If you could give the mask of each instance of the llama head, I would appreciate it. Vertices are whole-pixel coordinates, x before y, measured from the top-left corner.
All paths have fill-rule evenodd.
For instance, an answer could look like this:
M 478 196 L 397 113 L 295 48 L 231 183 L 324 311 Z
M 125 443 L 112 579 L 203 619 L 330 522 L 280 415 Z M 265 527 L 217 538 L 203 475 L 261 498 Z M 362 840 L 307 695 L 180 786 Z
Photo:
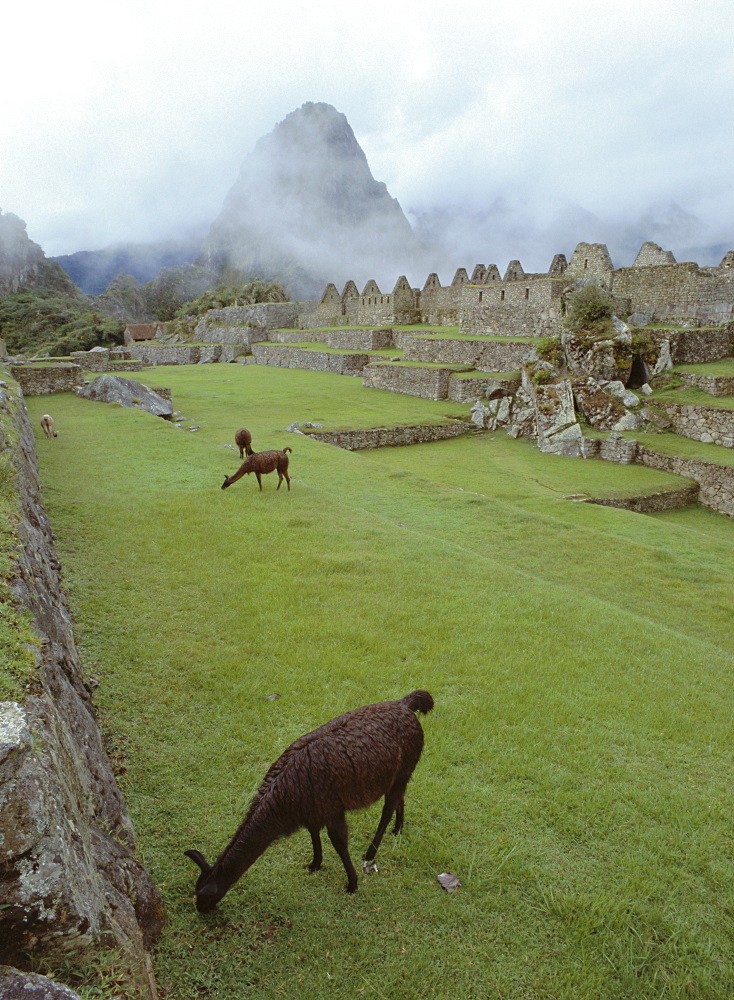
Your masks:
M 229 487 L 230 483 L 229 481 L 229 477 L 225 476 L 225 478 L 221 488 L 223 490 Z
M 184 852 L 202 871 L 195 885 L 196 905 L 198 912 L 207 913 L 214 909 L 224 893 L 220 891 L 216 881 L 212 876 L 213 868 L 206 861 L 202 854 L 196 850 L 188 850 Z

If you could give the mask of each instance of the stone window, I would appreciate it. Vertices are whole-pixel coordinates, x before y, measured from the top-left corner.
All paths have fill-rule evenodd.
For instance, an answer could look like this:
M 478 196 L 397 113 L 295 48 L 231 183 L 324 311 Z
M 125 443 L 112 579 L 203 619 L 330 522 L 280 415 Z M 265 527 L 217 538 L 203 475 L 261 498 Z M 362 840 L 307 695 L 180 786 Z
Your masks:
M 478 295 L 479 294 L 478 300 L 481 304 L 483 297 L 483 292 L 481 291 L 479 291 Z
M 529 299 L 529 288 L 526 287 L 525 290 L 525 296 L 524 294 L 525 300 L 527 300 Z
M 501 290 L 500 299 L 500 301 L 504 301 L 505 299 L 505 289 Z

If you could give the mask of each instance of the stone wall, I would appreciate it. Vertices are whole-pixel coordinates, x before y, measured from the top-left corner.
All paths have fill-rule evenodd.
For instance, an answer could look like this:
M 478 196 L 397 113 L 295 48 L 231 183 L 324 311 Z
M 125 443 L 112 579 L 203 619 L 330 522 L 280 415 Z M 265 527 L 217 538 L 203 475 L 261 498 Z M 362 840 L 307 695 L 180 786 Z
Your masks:
M 315 328 L 312 330 L 280 330 L 264 331 L 265 335 L 258 337 L 253 343 L 271 342 L 272 343 L 282 344 L 304 342 L 325 342 L 327 337 L 327 331 L 321 328 Z
M 560 296 L 565 286 L 564 282 L 554 278 L 529 278 L 525 281 L 495 282 L 483 285 L 471 285 L 463 287 L 458 316 L 459 327 L 462 333 L 487 336 L 528 337 L 543 337 L 557 335 L 562 330 L 562 316 L 560 310 Z
M 315 432 L 307 435 L 318 440 L 351 451 L 410 445 L 449 439 L 463 435 L 473 429 L 471 425 L 463 422 L 453 422 L 449 424 L 431 425 L 415 425 L 386 428 L 378 428 L 333 432 Z
M 457 338 L 442 338 L 438 335 L 434 336 L 421 335 L 405 335 L 401 340 L 404 352 L 404 360 L 417 361 L 427 363 L 462 364 L 469 365 L 481 371 L 510 371 L 519 370 L 523 363 L 537 359 L 535 344 L 510 340 L 502 341 L 477 340 Z
M 61 954 L 103 946 L 121 947 L 140 981 L 139 996 L 153 996 L 147 952 L 162 927 L 164 913 L 161 898 L 148 874 L 134 858 L 135 833 L 101 740 L 90 691 L 83 676 L 49 521 L 43 507 L 33 434 L 21 394 L 10 389 L 0 390 L 0 423 L 6 447 L 2 457 L 16 475 L 19 510 L 16 556 L 10 584 L 12 599 L 30 614 L 39 636 L 36 671 L 24 701 L 0 703 L 0 961 L 27 969 L 30 955 Z
M 449 368 L 413 366 L 387 362 L 378 362 L 366 365 L 363 374 L 363 383 L 366 387 L 380 389 L 435 400 L 448 398 L 449 382 L 453 371 Z
M 724 324 L 734 319 L 734 275 L 731 271 L 701 268 L 698 264 L 687 262 L 660 266 L 620 268 L 614 272 L 612 287 L 614 294 L 630 298 L 632 311 L 647 314 L 653 321 L 668 321 L 693 319 L 712 324 Z
M 243 349 L 242 353 L 248 353 L 252 343 L 267 338 L 267 331 L 265 327 L 259 326 L 237 326 L 227 325 L 211 322 L 206 317 L 196 324 L 194 332 L 194 338 L 199 341 L 209 343 L 241 345 Z
M 697 388 L 715 397 L 734 395 L 734 376 L 712 376 L 702 375 L 685 372 L 678 372 L 677 374 L 686 385 L 692 387 Z
M 102 372 L 107 371 L 109 367 L 110 357 L 110 350 L 106 349 L 96 349 L 91 351 L 85 351 L 71 352 L 70 357 L 71 361 L 81 366 L 84 370 Z
M 734 517 L 734 467 L 716 465 L 699 460 L 667 455 L 638 444 L 635 461 L 646 466 L 675 473 L 693 480 L 699 485 L 699 501 L 712 509 Z
M 699 497 L 699 486 L 695 484 L 678 490 L 661 491 L 657 493 L 634 497 L 614 498 L 588 498 L 584 502 L 642 513 L 650 514 L 668 510 L 681 509 L 697 501 Z
M 295 327 L 299 325 L 298 320 L 300 316 L 306 316 L 317 311 L 318 302 L 313 301 L 304 302 L 285 302 L 259 303 L 241 306 L 231 306 L 216 310 L 211 310 L 206 313 L 204 319 L 209 324 L 239 328 L 251 326 L 273 329 Z
M 393 346 L 393 339 L 391 327 L 373 329 L 347 329 L 327 332 L 327 343 L 330 348 L 348 350 L 379 350 Z
M 295 368 L 356 376 L 361 375 L 370 358 L 369 354 L 355 353 L 326 352 L 302 349 L 272 344 L 254 344 L 252 350 L 257 363 L 279 367 Z
M 657 403 L 666 415 L 674 432 L 682 436 L 705 443 L 712 443 L 734 449 L 734 410 L 712 407 L 695 406 L 666 402 Z
M 197 364 L 200 358 L 200 350 L 199 346 L 181 345 L 149 345 L 137 344 L 128 346 L 127 351 L 133 359 L 139 360 L 146 365 L 166 365 Z
M 17 381 L 25 395 L 32 396 L 49 394 L 66 391 L 73 391 L 74 387 L 84 385 L 84 375 L 81 366 L 77 364 L 56 364 L 48 365 L 37 364 L 31 365 L 11 365 L 11 375 Z
M 666 332 L 654 331 L 652 336 L 659 338 L 664 335 L 670 341 L 671 359 L 673 365 L 706 363 L 719 360 L 731 354 L 734 334 L 734 323 L 729 323 L 722 327 L 703 329 L 671 330 Z
M 494 390 L 501 390 L 511 393 L 515 392 L 520 385 L 520 376 L 503 380 L 499 380 L 489 376 L 485 378 L 465 375 L 455 374 L 449 379 L 448 398 L 457 402 L 469 402 L 484 398 Z

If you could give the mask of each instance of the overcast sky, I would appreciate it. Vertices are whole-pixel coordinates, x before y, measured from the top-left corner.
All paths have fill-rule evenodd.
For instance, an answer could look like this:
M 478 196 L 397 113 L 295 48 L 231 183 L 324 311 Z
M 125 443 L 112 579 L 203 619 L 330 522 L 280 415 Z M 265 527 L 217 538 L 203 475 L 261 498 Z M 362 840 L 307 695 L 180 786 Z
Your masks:
M 0 85 L 0 207 L 26 220 L 29 234 L 50 255 L 171 236 L 212 222 L 255 141 L 305 101 L 326 101 L 346 115 L 373 171 L 408 213 L 455 202 L 486 208 L 499 196 L 527 199 L 542 213 L 545 202 L 568 200 L 604 218 L 618 218 L 670 200 L 703 219 L 718 239 L 734 246 L 734 85 L 734 7 L 729 0 L 563 0 L 487 0 L 450 5 L 429 0 L 337 6 L 329 0 L 248 4 L 242 0 L 124 0 L 116 4 L 71 0 L 51 6 L 19 3 L 4 11 Z

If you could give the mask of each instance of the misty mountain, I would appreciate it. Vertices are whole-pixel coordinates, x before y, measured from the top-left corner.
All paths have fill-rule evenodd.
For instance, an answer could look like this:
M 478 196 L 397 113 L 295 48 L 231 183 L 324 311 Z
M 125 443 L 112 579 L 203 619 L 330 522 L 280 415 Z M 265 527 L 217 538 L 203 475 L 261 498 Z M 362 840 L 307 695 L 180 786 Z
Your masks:
M 193 236 L 147 244 L 121 244 L 94 251 L 82 251 L 54 258 L 76 285 L 89 295 L 98 295 L 105 291 L 113 280 L 120 274 L 130 275 L 142 284 L 155 279 L 161 270 L 194 263 L 201 253 L 204 233 Z
M 12 295 L 24 289 L 42 287 L 73 295 L 78 295 L 78 289 L 54 260 L 46 258 L 42 248 L 27 236 L 26 223 L 14 214 L 0 212 L 0 295 Z
M 225 198 L 221 213 L 213 224 L 205 244 L 203 263 L 220 272 L 231 268 L 246 277 L 260 276 L 264 281 L 280 280 L 294 298 L 320 296 L 327 282 L 344 283 L 349 277 L 361 284 L 373 277 L 391 286 L 421 252 L 420 245 L 398 202 L 389 195 L 385 184 L 374 180 L 365 156 L 345 116 L 326 103 L 308 103 L 287 116 L 272 132 L 260 139 L 242 166 L 238 179 Z

